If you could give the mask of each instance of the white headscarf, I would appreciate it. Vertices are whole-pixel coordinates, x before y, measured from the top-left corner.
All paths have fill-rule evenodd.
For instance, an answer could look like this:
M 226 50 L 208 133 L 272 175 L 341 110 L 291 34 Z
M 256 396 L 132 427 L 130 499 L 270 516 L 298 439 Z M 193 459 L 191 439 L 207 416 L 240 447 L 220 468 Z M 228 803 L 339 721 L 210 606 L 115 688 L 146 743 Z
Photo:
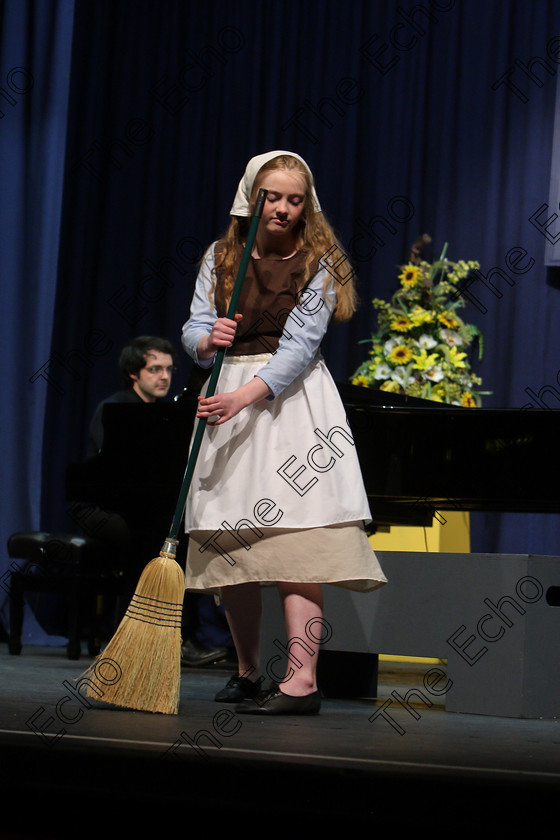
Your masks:
M 287 151 L 277 150 L 253 157 L 248 163 L 244 174 L 239 184 L 230 213 L 229 215 L 247 217 L 251 215 L 251 210 L 249 202 L 255 179 L 259 171 L 265 163 L 281 155 L 288 155 L 296 158 L 304 164 L 313 181 L 313 177 L 308 165 L 298 154 Z M 318 212 L 321 210 L 317 196 L 313 186 L 312 196 L 314 211 Z

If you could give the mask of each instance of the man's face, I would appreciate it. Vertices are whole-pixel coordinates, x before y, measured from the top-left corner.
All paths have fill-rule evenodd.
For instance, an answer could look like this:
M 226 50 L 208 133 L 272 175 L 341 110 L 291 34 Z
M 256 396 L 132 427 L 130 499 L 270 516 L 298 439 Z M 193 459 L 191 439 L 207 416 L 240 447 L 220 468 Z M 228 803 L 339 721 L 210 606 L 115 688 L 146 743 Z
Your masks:
M 158 398 L 166 397 L 170 387 L 173 367 L 173 360 L 171 355 L 154 350 L 150 350 L 146 353 L 144 366 L 137 375 L 131 374 L 131 378 L 134 382 L 133 389 L 145 402 L 153 402 Z

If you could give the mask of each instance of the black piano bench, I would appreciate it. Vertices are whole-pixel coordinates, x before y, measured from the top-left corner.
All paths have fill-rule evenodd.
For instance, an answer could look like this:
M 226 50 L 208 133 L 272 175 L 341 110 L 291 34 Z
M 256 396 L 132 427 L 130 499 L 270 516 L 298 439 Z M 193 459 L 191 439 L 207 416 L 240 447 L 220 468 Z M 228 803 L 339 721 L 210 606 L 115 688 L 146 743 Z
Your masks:
M 9 586 L 10 610 L 9 654 L 20 655 L 22 648 L 22 632 L 24 613 L 24 595 L 26 591 L 57 593 L 65 595 L 67 604 L 68 636 L 67 655 L 69 659 L 79 659 L 81 654 L 80 636 L 83 620 L 89 622 L 88 652 L 92 655 L 99 653 L 100 645 L 98 636 L 100 613 L 100 596 L 113 593 L 118 597 L 123 591 L 123 574 L 107 546 L 94 538 L 63 533 L 50 533 L 41 531 L 15 532 L 7 540 L 8 556 L 25 563 L 11 563 Z M 84 603 L 87 607 L 84 615 Z

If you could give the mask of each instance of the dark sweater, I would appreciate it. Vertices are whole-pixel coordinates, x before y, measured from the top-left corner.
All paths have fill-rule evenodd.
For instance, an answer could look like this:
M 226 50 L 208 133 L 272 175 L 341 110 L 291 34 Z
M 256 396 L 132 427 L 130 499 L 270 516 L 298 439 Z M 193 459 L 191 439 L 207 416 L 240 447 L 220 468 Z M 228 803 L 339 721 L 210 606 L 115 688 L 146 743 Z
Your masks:
M 103 428 L 102 417 L 103 405 L 108 402 L 111 403 L 142 403 L 144 402 L 132 387 L 127 389 L 117 392 L 104 400 L 97 406 L 91 422 L 90 427 L 86 456 L 88 458 L 97 454 L 102 447 L 103 441 Z

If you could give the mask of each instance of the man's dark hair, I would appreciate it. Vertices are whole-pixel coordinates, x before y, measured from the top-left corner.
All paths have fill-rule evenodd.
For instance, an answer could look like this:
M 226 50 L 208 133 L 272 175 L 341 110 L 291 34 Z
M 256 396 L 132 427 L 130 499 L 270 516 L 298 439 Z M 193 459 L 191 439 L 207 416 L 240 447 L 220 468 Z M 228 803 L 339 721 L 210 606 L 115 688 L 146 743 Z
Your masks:
M 171 355 L 174 360 L 175 352 L 173 345 L 166 339 L 154 336 L 140 336 L 133 339 L 122 351 L 119 360 L 119 365 L 123 378 L 123 382 L 126 387 L 131 387 L 135 383 L 130 377 L 131 374 L 138 375 L 139 371 L 145 367 L 146 363 L 146 354 L 152 350 Z

